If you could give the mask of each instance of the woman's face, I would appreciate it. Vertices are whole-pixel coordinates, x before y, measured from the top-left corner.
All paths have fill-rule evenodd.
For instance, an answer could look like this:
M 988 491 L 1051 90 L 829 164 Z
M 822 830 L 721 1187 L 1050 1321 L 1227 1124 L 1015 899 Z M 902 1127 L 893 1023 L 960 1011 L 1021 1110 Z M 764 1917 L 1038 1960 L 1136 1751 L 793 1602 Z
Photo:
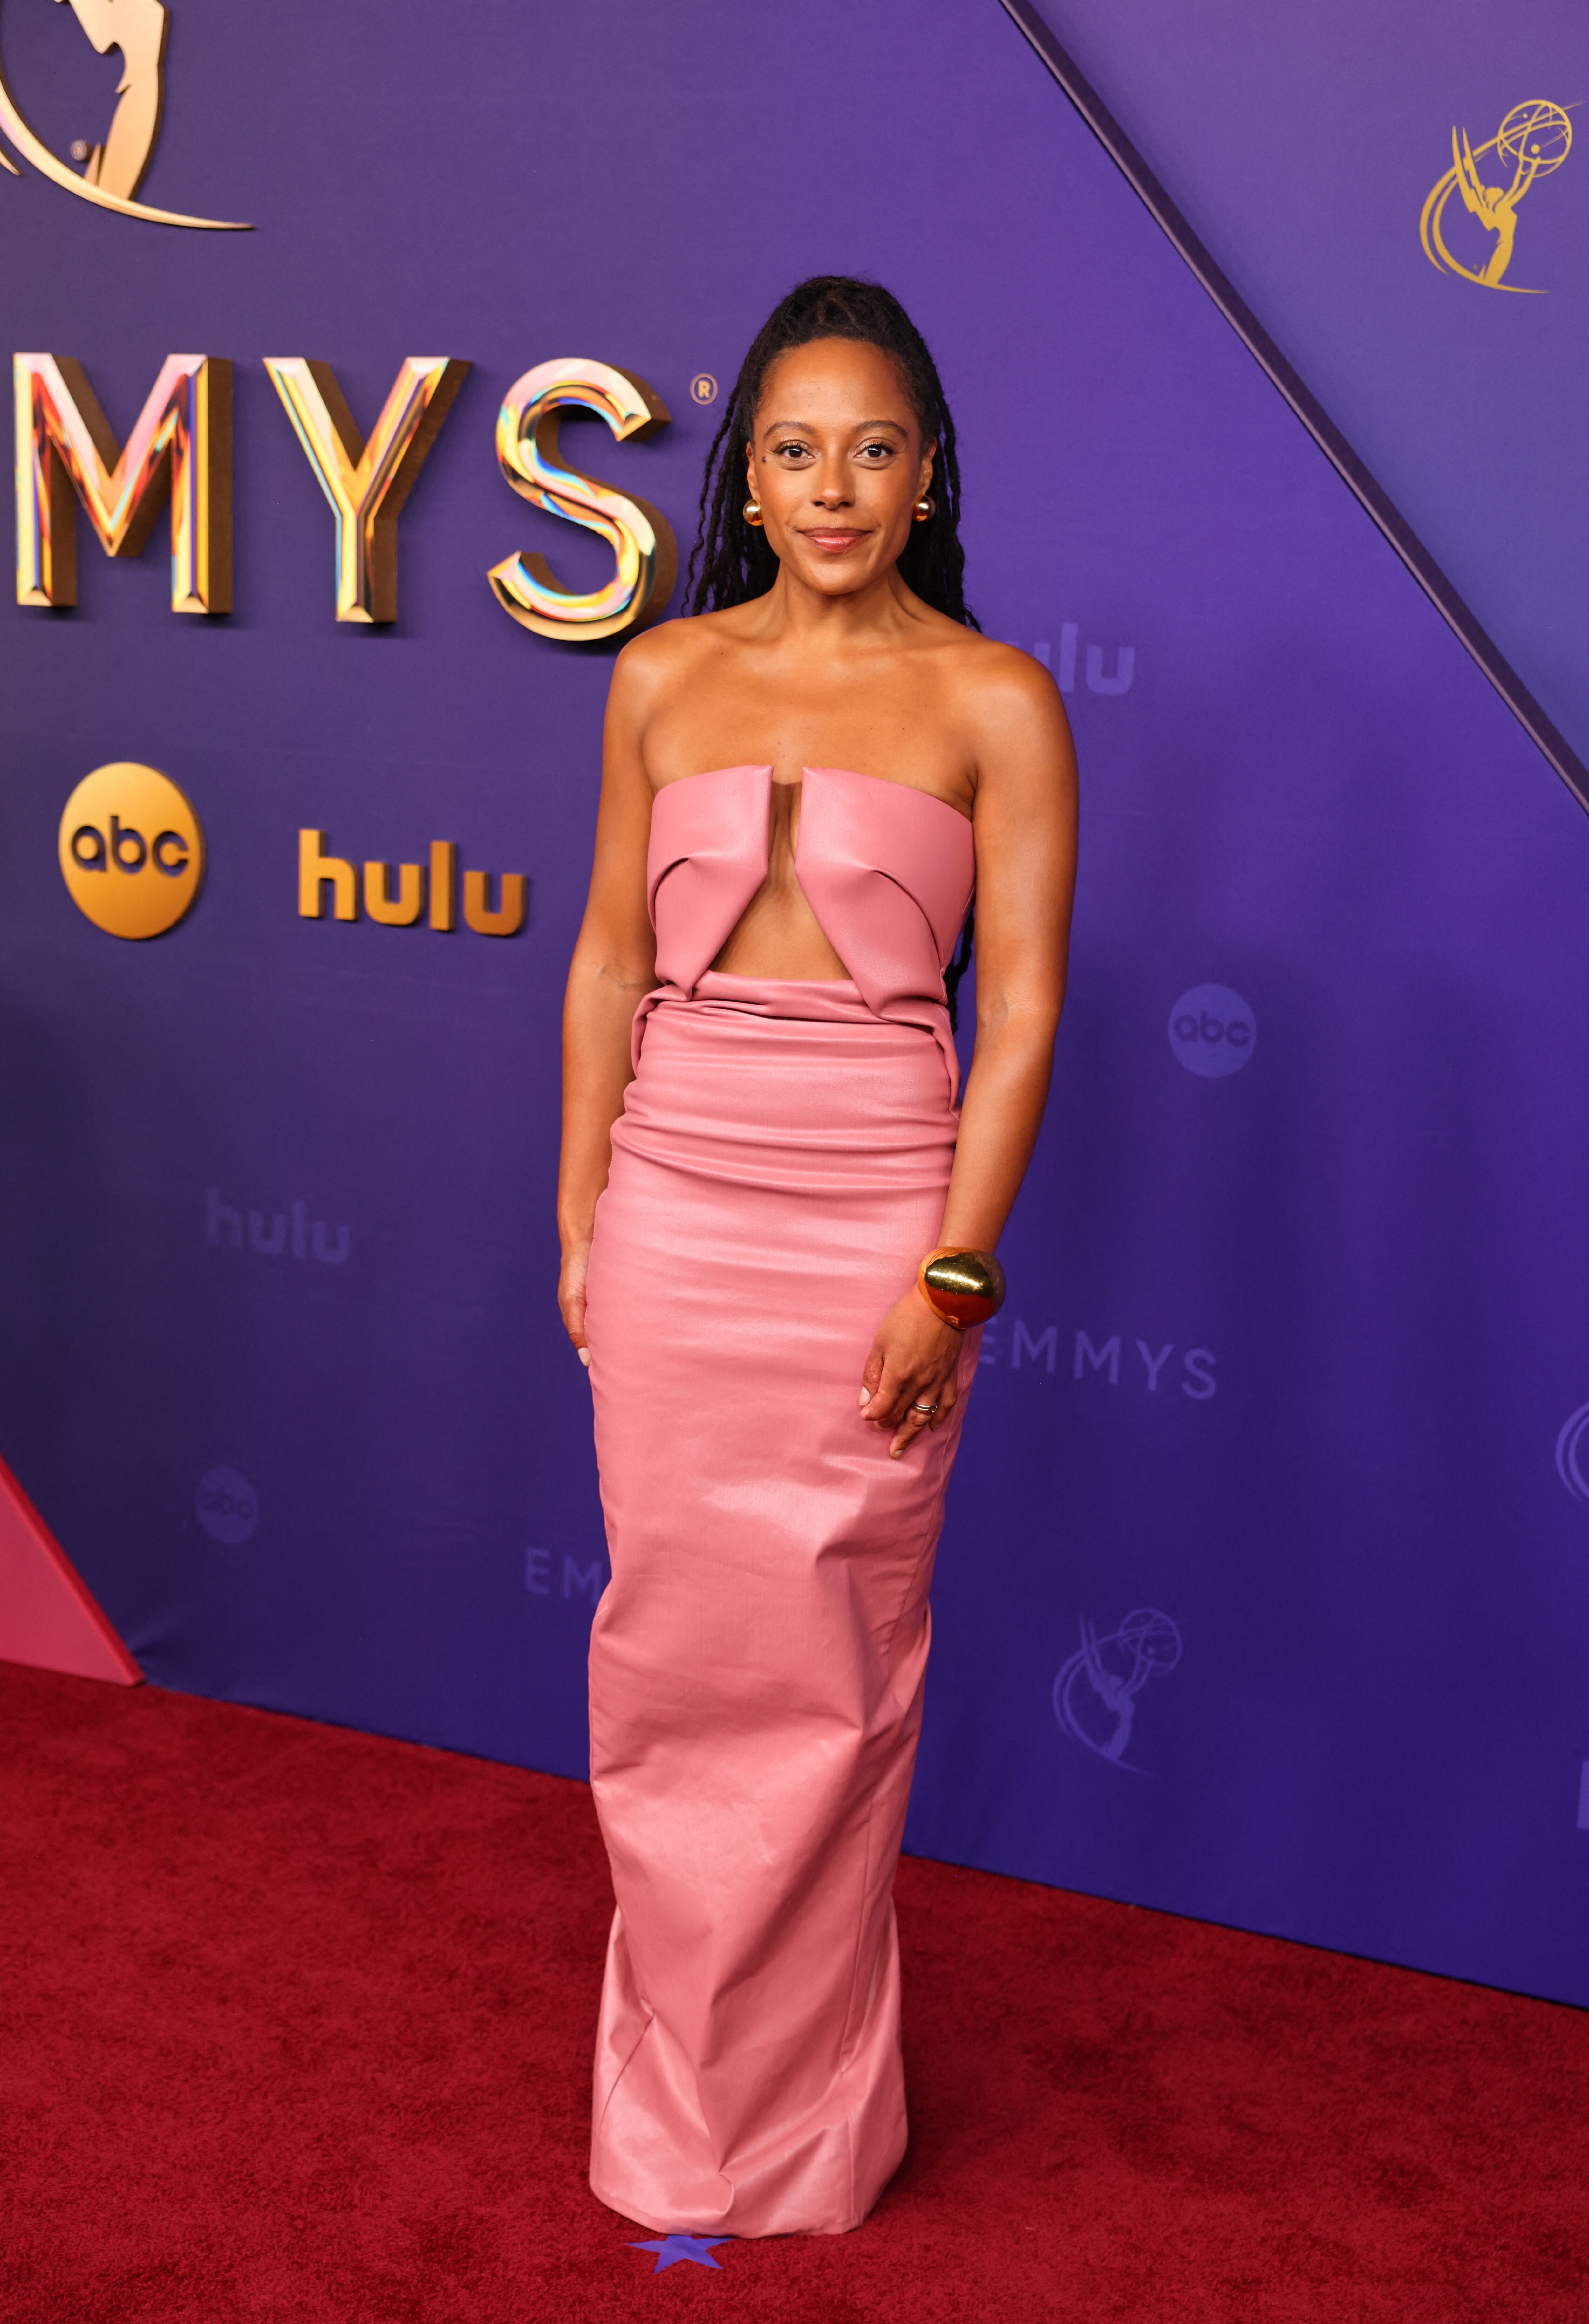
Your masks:
M 915 503 L 930 488 L 932 449 L 923 446 L 921 427 L 895 363 L 879 348 L 845 339 L 823 339 L 781 355 L 765 378 L 748 456 L 749 490 L 760 505 L 769 543 L 783 567 L 825 596 L 856 593 L 892 569 L 909 538 Z

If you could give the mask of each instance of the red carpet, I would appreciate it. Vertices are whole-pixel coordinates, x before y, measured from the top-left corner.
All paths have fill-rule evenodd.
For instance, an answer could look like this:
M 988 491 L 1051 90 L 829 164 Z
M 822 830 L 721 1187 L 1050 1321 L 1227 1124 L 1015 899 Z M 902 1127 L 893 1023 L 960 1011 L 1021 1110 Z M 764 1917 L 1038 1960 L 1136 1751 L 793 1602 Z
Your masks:
M 1318 2319 L 1318 2324 L 1489 2324 L 1589 2316 L 1589 2017 L 1575 2012 L 1014 1882 L 907 1860 L 899 1883 L 915 2144 L 878 2213 L 854 2236 L 718 2246 L 716 2272 L 686 2260 L 661 2272 L 584 2187 L 588 2059 L 609 1896 L 587 1790 L 508 1768 L 188 1698 L 0 1667 L 0 1903 L 5 2030 L 0 2054 L 0 2312 L 9 2324 L 605 2324 L 607 2319 L 708 2313 L 743 2324 L 949 2324 L 949 2319 Z

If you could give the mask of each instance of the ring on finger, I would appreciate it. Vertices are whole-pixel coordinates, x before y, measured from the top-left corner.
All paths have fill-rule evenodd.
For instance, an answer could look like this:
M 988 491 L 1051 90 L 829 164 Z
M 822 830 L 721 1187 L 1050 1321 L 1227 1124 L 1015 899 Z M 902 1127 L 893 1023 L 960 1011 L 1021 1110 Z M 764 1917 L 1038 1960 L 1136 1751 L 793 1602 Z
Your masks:
M 928 1403 L 918 1400 L 910 1408 L 912 1412 L 920 1414 L 927 1417 L 935 1416 L 939 1407 L 937 1402 Z

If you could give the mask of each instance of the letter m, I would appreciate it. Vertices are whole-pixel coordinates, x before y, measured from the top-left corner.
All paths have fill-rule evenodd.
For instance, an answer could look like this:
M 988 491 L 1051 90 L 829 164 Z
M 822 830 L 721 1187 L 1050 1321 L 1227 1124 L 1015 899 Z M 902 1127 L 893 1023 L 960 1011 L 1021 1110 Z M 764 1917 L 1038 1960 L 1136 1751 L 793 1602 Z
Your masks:
M 105 552 L 114 558 L 139 555 L 168 497 L 171 505 L 171 606 L 180 613 L 221 613 L 231 608 L 231 366 L 226 359 L 192 355 L 168 356 L 124 449 L 117 443 L 79 364 L 46 355 L 19 354 L 14 357 L 18 604 L 64 607 L 77 603 L 76 508 L 79 501 Z
M 602 1563 L 599 1558 L 593 1561 L 587 1568 L 580 1570 L 571 1556 L 565 1554 L 563 1561 L 563 1594 L 565 1600 L 570 1600 L 576 1590 L 589 1592 L 593 1606 L 598 1601 L 602 1588 Z
M 1021 1368 L 1023 1352 L 1033 1364 L 1045 1358 L 1048 1373 L 1052 1374 L 1056 1368 L 1057 1341 L 1057 1326 L 1051 1324 L 1035 1339 L 1030 1334 L 1024 1323 L 1018 1319 L 1014 1323 L 1012 1362 L 1014 1369 Z
M 1118 1334 L 1111 1336 L 1101 1348 L 1095 1348 L 1086 1331 L 1078 1331 L 1076 1339 L 1075 1363 L 1075 1378 L 1079 1380 L 1084 1378 L 1084 1360 L 1090 1364 L 1095 1374 L 1108 1363 L 1111 1386 L 1118 1385 L 1118 1378 L 1121 1342 Z

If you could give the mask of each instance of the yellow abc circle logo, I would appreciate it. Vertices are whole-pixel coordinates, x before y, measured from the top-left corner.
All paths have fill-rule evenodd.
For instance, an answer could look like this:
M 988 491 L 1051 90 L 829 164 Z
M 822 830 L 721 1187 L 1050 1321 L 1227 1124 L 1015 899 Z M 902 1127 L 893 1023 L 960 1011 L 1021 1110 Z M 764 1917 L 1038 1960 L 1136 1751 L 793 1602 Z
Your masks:
M 74 900 L 89 921 L 115 936 L 137 940 L 159 936 L 179 922 L 195 900 L 204 869 L 203 838 L 198 818 L 181 791 L 164 774 L 136 762 L 116 762 L 97 769 L 75 787 L 59 826 L 59 854 L 62 876 Z

